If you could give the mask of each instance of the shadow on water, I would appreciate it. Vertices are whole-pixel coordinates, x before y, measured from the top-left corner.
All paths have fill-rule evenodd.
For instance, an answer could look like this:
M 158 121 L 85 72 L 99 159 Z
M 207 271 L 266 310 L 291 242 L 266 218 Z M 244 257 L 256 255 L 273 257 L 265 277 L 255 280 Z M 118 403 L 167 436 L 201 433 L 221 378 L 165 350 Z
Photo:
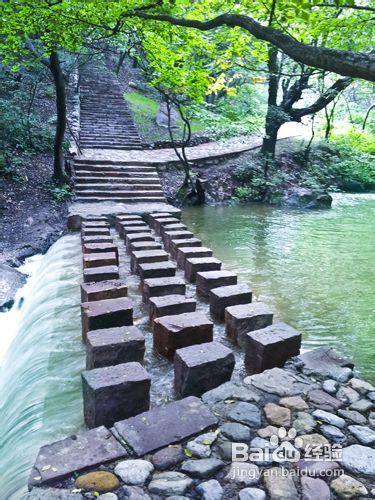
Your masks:
M 214 254 L 239 275 L 239 279 L 253 288 L 255 299 L 265 301 L 273 307 L 277 319 L 287 322 L 302 332 L 305 348 L 326 345 L 333 345 L 345 351 L 354 358 L 356 365 L 369 380 L 375 381 L 374 365 L 375 349 L 374 285 L 375 281 L 374 253 L 375 243 L 375 194 L 334 194 L 334 201 L 332 210 L 314 211 L 281 209 L 257 204 L 230 206 L 210 206 L 189 208 L 183 211 L 183 220 L 193 232 L 214 250 Z

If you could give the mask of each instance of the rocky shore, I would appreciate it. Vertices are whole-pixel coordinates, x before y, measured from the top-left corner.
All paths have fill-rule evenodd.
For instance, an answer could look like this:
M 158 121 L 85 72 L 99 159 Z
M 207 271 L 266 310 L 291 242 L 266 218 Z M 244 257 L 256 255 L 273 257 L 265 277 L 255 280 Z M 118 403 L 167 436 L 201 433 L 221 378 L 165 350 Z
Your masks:
M 351 362 L 332 349 L 319 348 L 294 357 L 282 368 L 275 368 L 245 378 L 239 383 L 227 382 L 197 398 L 200 410 L 195 419 L 202 419 L 202 411 L 206 412 L 204 431 L 189 435 L 189 429 L 194 432 L 194 418 L 186 411 L 187 424 L 180 431 L 186 435 L 175 435 L 165 447 L 144 453 L 135 444 L 131 429 L 136 433 L 138 416 L 152 431 L 148 444 L 149 449 L 158 441 L 160 433 L 168 434 L 169 419 L 177 422 L 180 417 L 172 407 L 164 421 L 158 419 L 156 408 L 130 419 L 133 423 L 128 432 L 115 434 L 113 427 L 106 437 L 107 444 L 116 436 L 118 459 L 108 460 L 103 447 L 89 439 L 82 445 L 85 432 L 70 443 L 54 443 L 53 455 L 48 455 L 49 446 L 43 447 L 30 478 L 30 487 L 38 482 L 43 484 L 32 489 L 27 498 L 31 500 L 52 498 L 67 499 L 99 498 L 103 500 L 182 498 L 259 500 L 264 499 L 290 499 L 371 498 L 375 496 L 375 387 L 358 377 Z M 64 466 L 73 466 L 73 473 L 59 477 L 60 451 L 64 456 Z M 81 446 L 79 455 L 74 457 L 74 443 L 78 440 Z M 91 467 L 86 467 L 86 452 L 91 449 Z M 168 405 L 185 404 L 186 398 Z M 237 457 L 232 455 L 237 450 Z

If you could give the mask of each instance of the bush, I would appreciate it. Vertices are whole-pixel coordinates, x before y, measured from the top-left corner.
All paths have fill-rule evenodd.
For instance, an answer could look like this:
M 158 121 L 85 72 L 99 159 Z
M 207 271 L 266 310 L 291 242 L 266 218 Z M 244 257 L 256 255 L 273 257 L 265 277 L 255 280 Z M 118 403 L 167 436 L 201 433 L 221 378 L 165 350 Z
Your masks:
M 70 198 L 71 194 L 71 189 L 69 185 L 68 184 L 60 185 L 51 184 L 49 188 L 49 191 L 54 201 L 58 203 L 61 203 Z

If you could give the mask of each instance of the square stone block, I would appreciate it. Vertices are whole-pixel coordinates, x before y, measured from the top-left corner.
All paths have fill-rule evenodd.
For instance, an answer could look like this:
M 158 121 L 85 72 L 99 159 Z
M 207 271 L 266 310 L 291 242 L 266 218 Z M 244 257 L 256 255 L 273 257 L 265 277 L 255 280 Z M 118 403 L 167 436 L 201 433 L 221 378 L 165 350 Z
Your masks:
M 134 251 L 153 250 L 162 249 L 162 244 L 155 241 L 138 241 L 133 243 L 130 246 L 130 251 Z
M 134 215 L 128 216 L 116 216 L 115 221 L 115 229 L 120 233 L 122 228 L 122 224 L 131 222 L 134 223 L 142 223 L 143 221 L 141 216 Z
M 225 286 L 212 289 L 209 294 L 210 311 L 211 315 L 217 319 L 224 320 L 225 308 L 234 305 L 251 303 L 252 297 L 252 292 L 247 285 L 231 285 L 229 286 Z
M 194 345 L 177 350 L 174 359 L 174 387 L 176 395 L 179 398 L 192 395 L 200 397 L 204 393 L 230 380 L 235 364 L 235 358 L 232 351 L 218 342 L 211 342 Z
M 185 267 L 185 263 L 187 258 L 197 257 L 212 257 L 212 250 L 206 247 L 182 247 L 177 249 L 177 264 L 179 268 L 184 269 Z
M 160 235 L 161 234 L 161 230 L 163 226 L 173 224 L 178 224 L 180 223 L 179 219 L 169 216 L 171 217 L 160 217 L 153 220 L 153 227 L 156 233 L 156 234 Z
M 135 251 L 131 252 L 131 270 L 133 273 L 137 272 L 139 264 L 148 263 L 168 261 L 169 257 L 168 253 L 161 249 L 157 250 L 149 250 Z
M 141 331 L 135 326 L 126 326 L 122 327 L 96 330 L 87 332 L 86 355 L 86 368 L 90 369 L 130 362 L 138 362 L 143 363 L 145 348 L 145 339 Z
M 237 285 L 237 276 L 234 272 L 223 270 L 213 271 L 197 272 L 196 277 L 196 287 L 198 295 L 204 298 L 208 298 L 211 289 L 216 288 L 223 286 Z
M 88 228 L 82 228 L 81 231 L 81 235 L 82 237 L 93 236 L 108 236 L 110 235 L 110 231 L 109 227 L 92 227 Z
M 187 226 L 179 222 L 175 223 L 170 223 L 160 227 L 160 235 L 163 239 L 165 233 L 169 232 L 178 231 L 187 231 Z
M 199 344 L 212 341 L 213 337 L 213 324 L 202 312 L 194 312 L 192 313 L 186 313 L 177 315 L 165 316 L 155 319 L 153 325 L 153 335 L 154 347 L 157 352 L 169 359 L 173 359 L 174 354 L 177 349 L 195 344 Z
M 83 254 L 83 268 L 85 269 L 90 268 L 94 268 L 106 266 L 118 266 L 118 261 L 117 254 L 113 252 L 98 252 L 96 253 Z
M 114 426 L 113 432 L 121 438 L 134 453 L 136 456 L 140 457 L 168 446 L 186 440 L 211 428 L 217 424 L 217 419 L 210 410 L 199 398 L 193 397 L 190 397 L 177 401 L 170 402 L 152 409 L 133 418 L 120 422 L 116 422 Z
M 87 236 L 81 237 L 82 246 L 84 246 L 87 244 L 94 244 L 109 243 L 113 244 L 113 240 L 112 236 L 108 235 L 106 236 Z
M 185 263 L 185 279 L 190 282 L 196 282 L 196 276 L 197 272 L 213 271 L 220 270 L 222 265 L 221 261 L 213 257 L 189 257 L 191 258 L 186 258 Z
M 301 334 L 293 328 L 286 324 L 282 323 L 276 323 L 265 328 L 251 332 L 245 333 L 245 366 L 248 373 L 251 374 L 261 373 L 265 370 L 277 367 L 282 367 L 290 357 L 298 355 L 300 351 L 301 341 Z
M 119 271 L 118 266 L 102 266 L 104 267 L 89 268 L 83 270 L 83 278 L 85 283 L 89 283 L 103 281 L 108 280 L 119 279 Z
M 144 263 L 138 265 L 138 272 L 142 281 L 149 278 L 154 278 L 171 277 L 175 276 L 176 270 L 176 266 L 173 262 L 167 261 L 166 262 Z
M 170 252 L 173 259 L 176 259 L 177 255 L 177 249 L 183 247 L 201 247 L 202 245 L 202 241 L 196 238 L 188 238 L 190 239 L 172 240 L 170 242 L 170 246 L 168 250 Z
M 131 301 L 127 298 L 119 298 L 115 299 L 111 299 L 81 303 L 82 329 L 83 339 L 85 342 L 87 333 L 89 331 L 107 328 L 126 326 L 133 324 L 133 306 Z
M 187 239 L 195 237 L 193 233 L 189 231 L 165 231 L 163 234 L 162 239 L 166 249 L 170 248 L 170 244 L 171 240 L 183 239 Z
M 104 221 L 108 221 L 108 220 L 107 216 L 103 215 L 87 215 L 81 217 L 81 223 L 85 222 Z
M 144 233 L 151 234 L 151 229 L 146 224 L 142 224 L 142 225 L 133 226 L 123 225 L 121 230 L 119 234 L 120 234 L 120 236 L 124 238 L 128 235 L 137 234 L 142 234 Z
M 82 221 L 81 226 L 82 229 L 95 228 L 101 228 L 99 227 L 109 228 L 110 226 L 109 222 L 104 220 L 99 220 L 97 221 Z
M 81 301 L 84 302 L 96 301 L 108 299 L 113 299 L 127 296 L 127 286 L 125 280 L 117 280 L 108 280 L 95 283 L 81 284 Z
M 147 303 L 151 297 L 159 296 L 174 295 L 185 295 L 186 291 L 186 285 L 184 280 L 180 278 L 176 277 L 168 277 L 166 278 L 157 278 L 147 279 L 143 281 L 142 291 L 142 295 L 143 301 Z
M 194 312 L 196 309 L 196 300 L 189 298 L 187 298 L 183 295 L 165 295 L 167 296 L 150 297 L 149 302 L 149 310 L 150 320 L 152 321 L 154 318 L 169 315 L 173 315 L 185 313 L 190 312 Z
M 132 362 L 112 366 L 99 368 L 82 372 L 84 415 L 86 425 L 90 428 L 95 427 L 100 425 L 111 426 L 117 421 L 129 418 L 149 409 L 150 401 L 150 390 L 151 380 L 149 375 L 140 363 Z
M 72 473 L 95 466 L 119 459 L 128 455 L 127 451 L 111 433 L 110 431 L 103 426 L 87 431 L 81 432 L 77 434 L 41 447 L 34 466 L 31 472 L 28 484 L 29 489 L 35 486 L 39 486 L 54 481 L 63 480 Z
M 118 248 L 115 244 L 111 243 L 89 243 L 83 245 L 83 253 L 86 254 L 96 253 L 107 252 L 114 252 L 116 255 L 118 260 Z
M 225 318 L 226 332 L 232 341 L 243 347 L 245 343 L 245 333 L 252 331 L 262 329 L 272 324 L 273 320 L 273 313 L 267 304 L 256 302 L 255 303 L 231 306 L 225 309 Z
M 163 212 L 159 212 L 161 213 L 152 214 L 148 214 L 146 217 L 147 222 L 148 222 L 153 229 L 155 229 L 156 222 L 154 221 L 157 219 L 163 219 L 173 217 L 171 213 Z
M 125 238 L 126 246 L 126 247 L 128 251 L 130 250 L 130 246 L 135 242 L 144 241 L 155 241 L 155 239 L 151 234 L 150 232 L 144 232 L 142 233 L 133 233 L 127 234 Z

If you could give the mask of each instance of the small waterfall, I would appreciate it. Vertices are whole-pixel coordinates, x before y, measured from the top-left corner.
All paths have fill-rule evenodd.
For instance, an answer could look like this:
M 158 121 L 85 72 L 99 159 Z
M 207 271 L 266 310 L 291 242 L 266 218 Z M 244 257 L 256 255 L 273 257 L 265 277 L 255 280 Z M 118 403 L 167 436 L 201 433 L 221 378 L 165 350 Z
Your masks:
M 9 312 L 0 314 L 0 335 L 5 337 L 0 343 L 6 351 L 0 361 L 0 413 L 1 417 L 0 438 L 0 498 L 20 500 L 26 491 L 25 487 L 30 470 L 40 446 L 74 433 L 83 425 L 80 372 L 84 369 L 85 358 L 81 341 L 80 307 L 81 253 L 78 235 L 67 235 L 58 240 L 40 260 L 40 265 L 19 292 L 14 306 Z M 8 337 L 13 337 L 7 349 Z M 38 257 L 33 260 L 36 266 Z

